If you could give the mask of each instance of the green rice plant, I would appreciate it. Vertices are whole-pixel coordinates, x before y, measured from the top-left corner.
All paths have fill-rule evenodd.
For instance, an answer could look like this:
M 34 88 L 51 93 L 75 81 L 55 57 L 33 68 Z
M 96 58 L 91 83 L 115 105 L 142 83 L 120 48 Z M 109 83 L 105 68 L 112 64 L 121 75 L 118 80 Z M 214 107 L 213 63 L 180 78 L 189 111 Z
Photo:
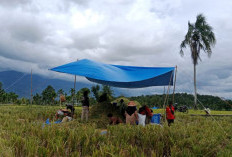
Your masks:
M 70 122 L 57 124 L 46 125 L 43 127 L 45 121 L 48 117 L 53 122 L 55 113 L 59 108 L 59 106 L 16 106 L 0 106 L 0 156 L 87 156 L 170 156 L 232 156 L 232 126 L 230 125 L 232 121 L 231 117 L 212 117 L 190 116 L 187 114 L 176 112 L 176 116 L 175 123 L 169 128 L 166 122 L 161 125 L 134 126 L 122 124 L 115 126 L 108 126 L 108 120 L 105 115 L 98 111 L 99 117 L 91 117 L 87 123 L 80 122 L 81 108 L 76 109 L 76 115 L 74 120 Z M 232 114 L 229 112 L 215 111 L 215 113 L 225 114 Z M 101 135 L 101 129 L 107 129 L 107 134 Z M 154 110 L 154 113 L 162 113 L 163 109 Z M 190 111 L 194 114 L 202 113 L 204 111 Z

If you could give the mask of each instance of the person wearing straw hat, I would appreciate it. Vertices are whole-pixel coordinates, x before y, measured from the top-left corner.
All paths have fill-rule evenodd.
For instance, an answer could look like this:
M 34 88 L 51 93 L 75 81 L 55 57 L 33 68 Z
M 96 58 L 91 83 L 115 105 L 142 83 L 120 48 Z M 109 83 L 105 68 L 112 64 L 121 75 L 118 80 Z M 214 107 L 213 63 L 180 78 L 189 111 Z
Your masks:
M 127 124 L 135 125 L 136 123 L 137 120 L 138 122 L 138 116 L 135 102 L 134 101 L 130 101 L 128 104 L 128 106 L 125 112 L 126 121 L 126 125 Z

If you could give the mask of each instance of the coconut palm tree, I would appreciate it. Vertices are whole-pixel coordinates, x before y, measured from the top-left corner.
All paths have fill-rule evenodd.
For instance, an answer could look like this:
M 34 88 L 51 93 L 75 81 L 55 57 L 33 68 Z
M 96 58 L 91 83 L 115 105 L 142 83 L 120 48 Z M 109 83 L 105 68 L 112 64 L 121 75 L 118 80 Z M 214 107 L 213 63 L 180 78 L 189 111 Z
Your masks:
M 201 60 L 200 55 L 200 51 L 202 50 L 208 54 L 208 57 L 210 57 L 212 52 L 211 47 L 215 45 L 216 41 L 215 36 L 213 32 L 213 28 L 206 22 L 206 18 L 201 14 L 197 15 L 196 21 L 197 22 L 193 23 L 188 22 L 188 31 L 186 35 L 185 34 L 185 38 L 180 45 L 180 53 L 182 57 L 184 55 L 183 48 L 186 48 L 187 44 L 189 46 L 191 51 L 191 55 L 194 67 L 194 89 L 195 93 L 194 102 L 194 107 L 196 110 L 197 106 L 197 98 L 196 79 L 196 65 L 198 64 L 198 60 L 202 61 Z

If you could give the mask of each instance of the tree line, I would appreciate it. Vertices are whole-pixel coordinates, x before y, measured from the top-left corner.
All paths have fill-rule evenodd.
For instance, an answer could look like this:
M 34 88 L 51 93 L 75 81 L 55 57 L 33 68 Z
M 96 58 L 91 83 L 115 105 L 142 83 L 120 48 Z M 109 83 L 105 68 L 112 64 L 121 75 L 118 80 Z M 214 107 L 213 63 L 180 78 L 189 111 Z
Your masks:
M 66 100 L 66 103 L 73 103 L 76 105 L 80 105 L 81 99 L 82 101 L 84 91 L 88 91 L 88 92 L 90 96 L 90 104 L 94 104 L 99 101 L 100 96 L 104 93 L 106 93 L 109 99 L 113 101 L 113 92 L 110 86 L 105 85 L 101 86 L 97 85 L 96 86 L 92 86 L 91 89 L 87 88 L 83 88 L 77 91 L 73 88 L 70 88 L 69 92 L 67 93 L 62 89 L 57 90 L 57 91 L 50 85 L 48 85 L 42 92 L 42 93 L 35 93 L 32 99 L 32 104 L 39 105 L 56 105 L 60 103 L 59 101 L 60 95 L 64 95 Z M 30 99 L 26 98 L 19 98 L 19 97 L 16 93 L 12 92 L 7 92 L 2 88 L 2 84 L 0 81 L 0 103 L 3 104 L 18 104 L 18 105 L 22 104 L 26 104 L 26 105 L 30 104 Z
M 81 101 L 83 96 L 83 91 L 88 91 L 90 96 L 90 104 L 96 104 L 100 100 L 100 96 L 106 93 L 109 100 L 111 101 L 118 98 L 114 96 L 114 93 L 110 86 L 104 85 L 100 86 L 98 85 L 90 87 L 92 89 L 87 88 L 83 88 L 77 91 L 76 92 L 74 88 L 70 88 L 69 93 L 64 92 L 62 88 L 56 91 L 50 84 L 40 93 L 36 93 L 33 97 L 32 104 L 39 105 L 55 105 L 59 104 L 59 99 L 60 95 L 64 95 L 66 99 L 66 103 L 74 103 L 74 105 L 81 105 Z M 197 107 L 200 109 L 207 107 L 214 110 L 232 110 L 232 100 L 223 100 L 219 97 L 208 95 L 198 95 L 199 102 Z M 156 95 L 144 95 L 133 97 L 128 97 L 129 101 L 130 100 L 138 101 L 141 105 L 146 105 L 150 107 L 157 106 L 155 107 L 163 108 L 165 98 L 165 94 L 158 94 Z M 5 104 L 30 104 L 30 99 L 26 98 L 19 98 L 17 94 L 13 92 L 8 92 L 10 93 L 5 92 L 2 88 L 2 84 L 0 81 L 0 103 Z M 176 93 L 174 96 L 175 98 L 173 103 L 177 103 L 177 106 L 181 106 L 185 105 L 189 108 L 194 108 L 194 96 L 190 94 L 184 93 Z M 169 95 L 169 98 L 166 102 L 173 99 L 172 98 L 173 95 Z
M 221 98 L 216 96 L 206 95 L 198 95 L 198 103 L 199 101 L 197 108 L 200 109 L 204 109 L 204 107 L 209 108 L 213 110 L 232 110 L 232 101 L 230 100 L 224 100 Z M 155 107 L 163 108 L 164 103 L 165 99 L 165 95 L 163 94 L 158 94 L 156 95 L 144 95 L 135 97 L 131 97 L 132 100 L 136 100 L 137 101 L 142 105 L 146 105 L 150 107 L 157 106 Z M 173 104 L 177 103 L 177 106 L 181 106 L 185 105 L 190 109 L 195 107 L 194 98 L 195 97 L 191 94 L 183 93 L 176 93 L 174 96 L 175 99 L 174 100 Z M 172 96 L 174 95 L 169 95 L 169 97 L 168 101 L 172 100 Z M 167 100 L 166 103 L 167 105 Z

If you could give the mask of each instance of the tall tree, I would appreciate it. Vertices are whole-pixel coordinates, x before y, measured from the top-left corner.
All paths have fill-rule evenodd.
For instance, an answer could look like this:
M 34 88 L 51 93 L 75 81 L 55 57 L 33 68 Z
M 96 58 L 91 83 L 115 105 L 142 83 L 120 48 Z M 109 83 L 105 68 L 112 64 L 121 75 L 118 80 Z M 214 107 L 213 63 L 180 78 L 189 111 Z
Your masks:
M 33 96 L 33 103 L 37 105 L 41 105 L 42 100 L 42 96 L 40 94 L 36 93 L 37 94 Z
M 64 90 L 63 89 L 59 89 L 57 93 L 58 97 L 59 96 L 64 94 Z
M 11 93 L 8 93 L 8 97 L 11 103 L 15 103 L 17 101 L 18 95 L 13 92 L 9 92 Z
M 0 82 L 0 90 L 2 90 L 2 82 Z
M 2 90 L 2 83 L 0 81 L 0 102 L 3 102 L 4 100 L 4 94 L 5 92 L 3 88 Z
M 42 97 L 43 101 L 47 104 L 53 104 L 55 100 L 56 94 L 55 89 L 50 85 L 48 85 L 46 89 L 42 92 Z
M 103 85 L 102 88 L 102 93 L 106 93 L 108 95 L 109 99 L 112 99 L 113 93 L 113 91 L 110 86 L 106 85 Z
M 97 101 L 99 100 L 100 92 L 100 86 L 98 85 L 94 86 L 93 87 L 92 85 L 91 90 L 94 96 Z
M 90 89 L 88 88 L 83 88 L 79 90 L 76 95 L 78 101 L 82 100 L 83 98 L 83 94 L 86 90 L 89 94 L 90 93 Z
M 215 36 L 213 32 L 213 28 L 206 22 L 206 18 L 201 14 L 197 15 L 196 21 L 197 22 L 193 23 L 188 22 L 188 31 L 186 35 L 185 34 L 185 38 L 180 45 L 180 53 L 182 57 L 184 55 L 183 48 L 186 48 L 187 44 L 189 46 L 191 51 L 191 55 L 194 67 L 194 90 L 195 94 L 194 101 L 194 107 L 196 110 L 197 106 L 197 97 L 196 78 L 196 65 L 198 64 L 198 60 L 201 60 L 200 55 L 200 51 L 202 50 L 208 54 L 208 57 L 210 57 L 212 53 L 211 46 L 214 46 L 216 42 Z

